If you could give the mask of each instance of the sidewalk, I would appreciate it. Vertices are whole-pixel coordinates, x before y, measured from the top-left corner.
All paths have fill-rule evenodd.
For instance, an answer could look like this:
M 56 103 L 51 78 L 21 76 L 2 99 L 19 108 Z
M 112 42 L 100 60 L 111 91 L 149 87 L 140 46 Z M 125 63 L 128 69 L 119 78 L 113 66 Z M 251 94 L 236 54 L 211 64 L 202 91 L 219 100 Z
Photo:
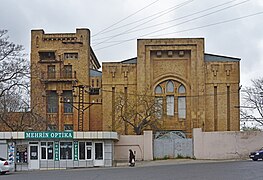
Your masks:
M 136 162 L 135 166 L 139 167 L 154 166 L 166 165 L 181 164 L 198 163 L 207 163 L 220 162 L 235 161 L 239 161 L 237 160 L 203 160 L 185 159 L 169 159 L 165 160 L 161 160 L 143 161 L 136 161 Z M 116 167 L 128 167 L 129 165 L 129 163 L 127 162 L 117 162 L 116 165 Z

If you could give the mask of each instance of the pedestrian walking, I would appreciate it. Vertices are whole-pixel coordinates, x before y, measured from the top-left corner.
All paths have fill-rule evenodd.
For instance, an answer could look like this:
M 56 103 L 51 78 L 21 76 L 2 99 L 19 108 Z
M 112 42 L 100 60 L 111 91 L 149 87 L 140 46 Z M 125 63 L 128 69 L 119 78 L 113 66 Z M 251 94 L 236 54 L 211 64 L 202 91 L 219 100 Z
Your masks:
M 133 167 L 134 165 L 135 167 L 135 156 L 132 150 L 130 148 L 129 150 L 129 166 Z

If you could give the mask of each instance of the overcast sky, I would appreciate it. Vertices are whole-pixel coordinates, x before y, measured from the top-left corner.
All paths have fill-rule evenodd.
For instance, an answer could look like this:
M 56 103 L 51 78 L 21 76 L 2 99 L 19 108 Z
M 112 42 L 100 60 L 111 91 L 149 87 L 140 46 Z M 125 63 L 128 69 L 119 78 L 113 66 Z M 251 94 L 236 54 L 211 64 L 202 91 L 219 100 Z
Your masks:
M 52 33 L 69 32 L 74 33 L 76 28 L 90 28 L 92 36 L 91 42 L 94 50 L 100 62 L 113 61 L 119 61 L 131 58 L 137 55 L 136 39 L 141 38 L 163 38 L 200 37 L 205 38 L 205 52 L 222 55 L 241 58 L 241 84 L 248 87 L 251 79 L 263 77 L 263 0 L 0 0 L 1 9 L 0 14 L 0 28 L 9 30 L 9 35 L 11 40 L 18 44 L 24 45 L 26 52 L 30 55 L 30 31 L 33 29 L 43 29 L 47 33 Z

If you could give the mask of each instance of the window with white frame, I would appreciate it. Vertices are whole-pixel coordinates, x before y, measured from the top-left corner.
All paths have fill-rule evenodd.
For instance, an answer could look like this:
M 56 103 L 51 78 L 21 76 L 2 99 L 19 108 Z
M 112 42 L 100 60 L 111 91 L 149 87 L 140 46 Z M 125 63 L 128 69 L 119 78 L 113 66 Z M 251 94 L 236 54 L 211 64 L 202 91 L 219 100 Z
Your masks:
M 53 142 L 41 142 L 41 159 L 44 160 L 53 160 L 53 155 L 54 149 L 53 150 L 54 145 L 53 147 Z
M 92 159 L 92 142 L 79 142 L 79 159 L 82 160 L 88 160 Z
M 60 142 L 60 159 L 63 160 L 71 160 L 72 158 L 72 142 Z

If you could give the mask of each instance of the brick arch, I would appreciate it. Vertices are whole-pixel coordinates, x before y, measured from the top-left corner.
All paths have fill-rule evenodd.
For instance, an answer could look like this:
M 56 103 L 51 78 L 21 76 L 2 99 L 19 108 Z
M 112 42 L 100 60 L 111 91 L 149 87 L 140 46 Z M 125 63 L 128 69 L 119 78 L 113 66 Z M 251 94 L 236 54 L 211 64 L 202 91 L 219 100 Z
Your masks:
M 173 80 L 179 82 L 184 85 L 186 89 L 186 93 L 188 93 L 191 87 L 189 83 L 190 82 L 188 82 L 183 78 L 177 75 L 171 74 L 166 74 L 168 75 L 161 76 L 155 79 L 152 84 L 153 91 L 154 91 L 156 86 L 157 86 L 161 83 L 169 80 Z

